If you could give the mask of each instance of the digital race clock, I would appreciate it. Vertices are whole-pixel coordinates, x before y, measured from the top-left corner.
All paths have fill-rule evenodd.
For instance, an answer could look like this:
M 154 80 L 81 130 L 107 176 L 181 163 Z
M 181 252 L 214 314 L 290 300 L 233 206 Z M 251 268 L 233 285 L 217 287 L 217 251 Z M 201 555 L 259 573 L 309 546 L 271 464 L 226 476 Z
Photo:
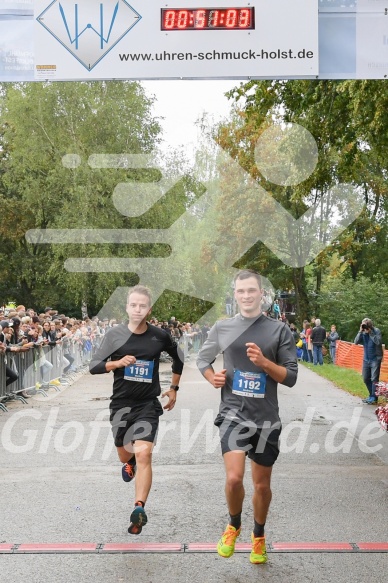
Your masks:
M 254 7 L 235 8 L 230 7 L 228 8 L 203 8 L 187 9 L 183 8 L 165 9 L 161 9 L 161 31 L 167 31 L 192 30 L 243 30 L 254 29 Z

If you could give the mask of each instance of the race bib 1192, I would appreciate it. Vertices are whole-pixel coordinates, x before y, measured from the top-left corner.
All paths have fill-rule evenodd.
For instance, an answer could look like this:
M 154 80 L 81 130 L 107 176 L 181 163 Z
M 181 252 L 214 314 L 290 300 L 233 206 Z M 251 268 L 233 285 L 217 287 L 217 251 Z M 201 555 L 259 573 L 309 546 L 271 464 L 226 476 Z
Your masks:
M 265 397 L 266 383 L 266 374 L 262 372 L 258 373 L 246 371 L 235 370 L 234 372 L 232 392 L 237 395 L 246 397 L 261 398 Z

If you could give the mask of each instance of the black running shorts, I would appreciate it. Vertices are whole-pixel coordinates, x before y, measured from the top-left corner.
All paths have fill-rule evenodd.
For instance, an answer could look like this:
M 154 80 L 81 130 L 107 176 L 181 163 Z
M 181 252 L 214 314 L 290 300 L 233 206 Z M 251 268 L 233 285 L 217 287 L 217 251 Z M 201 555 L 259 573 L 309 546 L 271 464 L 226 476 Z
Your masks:
M 218 417 L 214 423 L 220 428 L 220 435 L 222 455 L 231 451 L 244 451 L 249 458 L 257 464 L 269 467 L 273 465 L 277 459 L 279 454 L 279 441 L 281 430 L 281 426 L 272 427 L 268 429 L 259 428 L 253 424 L 224 421 Z
M 132 407 L 120 405 L 116 403 L 111 403 L 110 408 L 110 419 L 115 447 L 123 447 L 138 440 L 150 442 L 155 442 L 159 424 L 159 418 L 163 413 L 162 407 L 158 399 L 154 400 L 132 406 Z

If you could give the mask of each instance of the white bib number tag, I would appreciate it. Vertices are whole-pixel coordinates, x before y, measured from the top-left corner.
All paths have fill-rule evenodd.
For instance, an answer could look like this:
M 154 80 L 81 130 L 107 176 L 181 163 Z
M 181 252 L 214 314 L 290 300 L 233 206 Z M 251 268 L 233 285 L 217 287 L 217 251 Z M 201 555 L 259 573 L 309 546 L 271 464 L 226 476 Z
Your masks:
M 237 395 L 247 397 L 260 398 L 264 398 L 266 387 L 266 373 L 258 373 L 246 371 L 235 370 L 233 380 L 232 392 Z
M 154 361 L 137 360 L 134 364 L 129 366 L 125 367 L 124 372 L 124 379 L 127 380 L 139 382 L 151 383 L 152 381 L 154 365 Z

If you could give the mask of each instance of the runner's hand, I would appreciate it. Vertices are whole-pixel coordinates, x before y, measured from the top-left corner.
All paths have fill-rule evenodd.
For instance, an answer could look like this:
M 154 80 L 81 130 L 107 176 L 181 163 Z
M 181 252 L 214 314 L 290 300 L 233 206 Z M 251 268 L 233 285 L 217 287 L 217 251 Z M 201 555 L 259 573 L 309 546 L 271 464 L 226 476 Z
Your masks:
M 228 369 L 222 369 L 222 370 L 214 374 L 213 381 L 212 385 L 216 388 L 221 388 L 225 385 L 226 381 L 226 370 Z
M 254 343 L 246 343 L 247 349 L 247 355 L 250 360 L 258 367 L 262 367 L 266 359 L 265 358 L 260 348 Z
M 136 358 L 134 356 L 130 355 L 127 355 L 120 359 L 121 360 L 116 361 L 116 364 L 117 368 L 121 368 L 132 365 L 136 362 Z
M 176 401 L 176 395 L 177 391 L 174 389 L 170 389 L 166 391 L 160 396 L 163 398 L 167 396 L 169 400 L 168 403 L 162 408 L 169 411 L 172 410 L 175 405 Z

